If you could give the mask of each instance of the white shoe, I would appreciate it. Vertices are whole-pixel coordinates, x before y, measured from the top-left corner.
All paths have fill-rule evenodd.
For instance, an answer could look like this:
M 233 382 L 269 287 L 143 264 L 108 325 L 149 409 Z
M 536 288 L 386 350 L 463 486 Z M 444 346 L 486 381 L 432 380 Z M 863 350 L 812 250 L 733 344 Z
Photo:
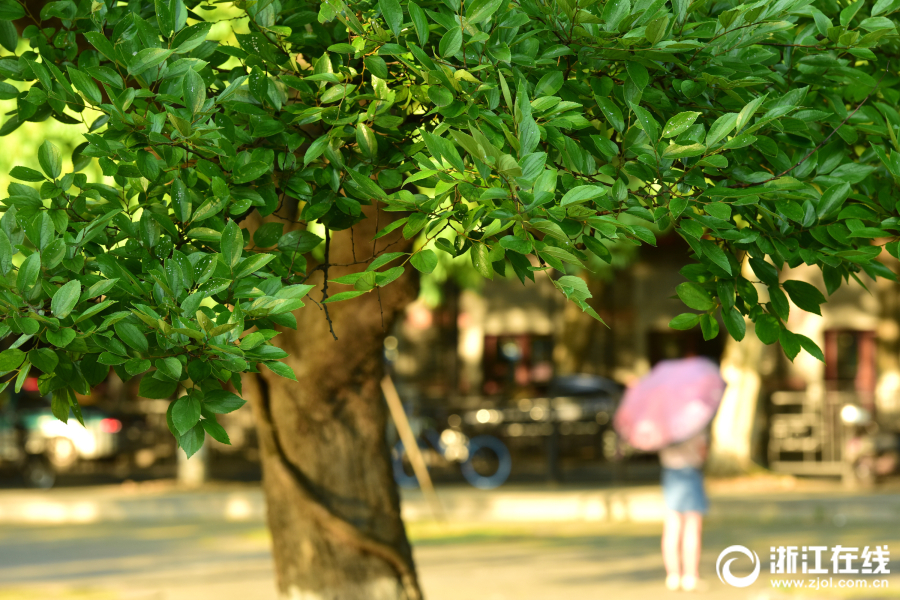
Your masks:
M 671 574 L 666 577 L 666 588 L 671 591 L 677 591 L 681 583 L 681 577 L 677 574 Z

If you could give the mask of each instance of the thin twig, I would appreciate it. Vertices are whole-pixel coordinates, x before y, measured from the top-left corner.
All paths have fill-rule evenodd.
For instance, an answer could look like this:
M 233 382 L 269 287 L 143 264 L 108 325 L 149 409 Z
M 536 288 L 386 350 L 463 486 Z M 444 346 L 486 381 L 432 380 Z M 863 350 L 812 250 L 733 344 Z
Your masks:
M 380 311 L 381 315 L 381 319 L 382 331 L 385 332 L 384 312 L 383 307 L 382 300 L 380 294 L 380 286 L 376 288 L 377 292 Z
M 323 280 L 322 301 L 322 305 L 329 328 L 334 340 L 338 340 L 333 327 L 333 323 L 330 317 L 326 301 L 328 297 L 327 291 L 328 283 L 328 274 L 330 247 L 330 231 L 326 226 L 325 233 L 325 246 L 324 261 L 322 270 L 324 275 Z

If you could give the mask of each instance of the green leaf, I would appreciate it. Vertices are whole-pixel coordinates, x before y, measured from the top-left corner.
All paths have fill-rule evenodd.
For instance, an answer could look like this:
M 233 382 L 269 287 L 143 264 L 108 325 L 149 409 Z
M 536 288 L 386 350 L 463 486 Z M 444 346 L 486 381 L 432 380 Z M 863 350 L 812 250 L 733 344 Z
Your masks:
M 248 183 L 257 179 L 263 175 L 269 170 L 270 166 L 262 162 L 251 161 L 249 163 L 242 165 L 236 169 L 233 174 L 233 182 L 236 184 L 243 184 Z
M 560 206 L 565 206 L 582 203 L 604 195 L 608 192 L 608 188 L 595 185 L 582 185 L 572 189 L 565 194 L 560 202 Z
M 347 83 L 341 83 L 333 86 L 327 89 L 319 98 L 320 101 L 325 104 L 332 103 L 340 101 L 355 90 L 357 86 Z
M 383 58 L 379 56 L 369 56 L 364 59 L 364 63 L 367 69 L 374 75 L 382 79 L 387 79 L 389 75 L 389 71 Z
M 151 153 L 141 149 L 136 156 L 136 163 L 138 170 L 144 178 L 151 182 L 155 181 L 159 175 L 160 171 L 156 158 Z
M 746 323 L 743 317 L 736 307 L 732 307 L 726 310 L 723 307 L 722 314 L 724 323 L 728 332 L 736 341 L 741 341 L 745 337 L 746 329 Z
M 712 309 L 716 305 L 711 296 L 703 287 L 696 283 L 692 282 L 683 282 L 676 287 L 676 292 L 685 305 L 696 310 L 706 311 Z
M 460 52 L 462 45 L 462 32 L 460 28 L 455 27 L 444 34 L 439 44 L 439 54 L 443 57 L 451 57 Z
M 57 318 L 62 319 L 66 318 L 72 311 L 79 299 L 81 292 L 81 286 L 80 282 L 76 280 L 72 280 L 61 287 L 54 293 L 51 303 L 51 311 Z
M 59 357 L 56 352 L 49 348 L 37 348 L 28 352 L 28 358 L 30 362 L 44 373 L 48 375 L 53 375 L 59 362 Z
M 797 335 L 785 329 L 781 329 L 779 336 L 779 341 L 785 354 L 791 362 L 799 353 L 801 349 L 801 345 Z
M 291 367 L 284 363 L 276 361 L 270 361 L 263 363 L 272 371 L 282 377 L 295 381 L 297 381 L 295 374 Z
M 176 429 L 182 435 L 195 426 L 199 421 L 201 413 L 201 402 L 192 394 L 186 394 L 179 397 L 175 402 L 172 411 L 172 419 Z M 146 376 L 142 382 L 147 379 Z
M 414 24 L 420 45 L 424 47 L 427 43 L 430 33 L 427 16 L 423 10 L 416 4 L 410 1 L 407 5 L 407 9 Z
M 602 14 L 602 19 L 605 23 L 604 27 L 606 31 L 615 31 L 618 27 L 620 22 L 628 16 L 631 11 L 631 4 L 630 0 L 608 0 L 604 6 Z
M 467 21 L 469 25 L 474 25 L 488 20 L 503 4 L 503 0 L 476 0 L 470 4 L 467 3 L 466 10 Z
M 718 336 L 719 330 L 719 324 L 715 319 L 708 314 L 702 314 L 700 317 L 700 322 L 701 330 L 704 340 L 708 341 L 713 339 Z
M 701 113 L 688 111 L 689 112 L 682 112 L 669 119 L 662 131 L 662 137 L 667 138 L 674 137 L 686 131 L 696 120 Z
M 27 257 L 19 267 L 16 282 L 16 286 L 19 292 L 23 293 L 31 288 L 36 284 L 41 271 L 41 257 L 39 253 L 35 252 Z
M 49 141 L 45 141 L 41 146 L 38 153 L 38 158 L 42 169 L 49 179 L 55 179 L 60 176 L 62 167 L 61 154 L 58 148 Z
M 900 7 L 900 0 L 877 0 L 874 5 L 871 11 L 871 16 L 875 17 L 886 12 L 896 10 Z
M 390 29 L 395 36 L 399 36 L 402 27 L 403 19 L 403 12 L 398 0 L 378 0 L 378 5 Z
M 818 345 L 809 338 L 800 334 L 795 334 L 802 348 L 811 355 L 820 361 L 824 363 L 825 361 L 824 355 Z
M 294 230 L 283 235 L 277 242 L 278 249 L 290 254 L 296 253 L 300 254 L 304 254 L 314 249 L 324 240 L 320 237 L 307 230 Z
M 477 242 L 472 245 L 470 252 L 472 263 L 478 273 L 488 279 L 493 279 L 493 270 L 492 263 L 490 259 L 490 249 L 483 243 Z
M 76 332 L 69 328 L 61 328 L 56 331 L 48 331 L 46 334 L 47 340 L 52 344 L 58 347 L 63 348 L 69 345 L 76 337 Z
M 756 322 L 756 334 L 760 341 L 767 345 L 771 344 L 778 340 L 780 335 L 781 326 L 778 321 L 773 315 L 765 314 L 759 317 Z
M 205 440 L 205 430 L 199 423 L 179 437 L 177 442 L 184 452 L 187 458 L 191 458 L 202 446 Z
M 170 358 L 158 359 L 154 363 L 158 371 L 170 379 L 177 381 L 181 378 L 182 370 L 181 362 L 177 359 L 172 357 L 168 357 Z
M 147 352 L 149 348 L 146 336 L 134 325 L 120 321 L 114 325 L 115 332 L 123 342 L 133 349 L 143 353 Z
M 739 114 L 735 125 L 737 132 L 740 132 L 750 121 L 766 97 L 766 95 L 758 97 L 745 105 Z
M 225 414 L 230 413 L 242 407 L 247 402 L 238 395 L 228 391 L 222 390 L 217 390 L 212 392 L 208 392 L 204 395 L 202 404 L 204 409 L 212 413 L 219 414 Z
M 123 366 L 126 372 L 130 375 L 135 376 L 143 373 L 150 369 L 151 365 L 150 361 L 146 359 L 135 358 L 126 361 Z
M 15 27 L 10 21 L 0 20 L 0 46 L 1 46 L 10 52 L 15 53 L 18 43 L 18 33 Z
M 412 256 L 410 260 L 411 264 L 419 271 L 427 274 L 433 272 L 438 263 L 437 255 L 431 249 L 423 249 Z
M 864 0 L 858 0 L 858 1 L 848 6 L 841 11 L 840 16 L 840 22 L 843 27 L 847 27 L 849 25 L 853 18 L 864 4 Z
M 711 147 L 723 139 L 733 131 L 737 124 L 738 114 L 734 113 L 727 113 L 717 119 L 710 128 L 706 138 L 706 146 Z
M 595 100 L 602 113 L 616 131 L 623 132 L 625 125 L 624 119 L 621 111 L 617 105 L 615 105 L 611 99 L 604 97 L 597 97 Z
M 820 305 L 826 302 L 824 295 L 814 286 L 806 282 L 797 280 L 784 281 L 783 287 L 788 293 L 793 303 L 802 310 L 816 314 L 821 316 Z
M 52 392 L 51 405 L 51 412 L 56 418 L 64 423 L 68 422 L 71 407 L 68 398 L 68 390 L 64 389 L 60 389 Z
M 244 244 L 244 240 L 240 226 L 234 220 L 229 220 L 222 233 L 220 245 L 225 264 L 232 270 L 240 259 Z
M 277 257 L 273 254 L 261 253 L 263 254 L 255 254 L 245 259 L 237 266 L 233 272 L 234 279 L 240 279 L 256 272 Z
M 630 61 L 626 63 L 626 70 L 631 80 L 638 88 L 643 90 L 649 83 L 650 77 L 646 67 L 639 63 L 634 61 Z
M 111 42 L 100 32 L 93 31 L 91 32 L 86 32 L 83 34 L 94 47 L 107 58 L 111 60 L 117 60 L 114 48 Z
M 686 145 L 682 145 L 672 144 L 666 147 L 663 152 L 662 157 L 666 159 L 677 159 L 698 156 L 704 154 L 707 148 L 705 145 L 697 143 L 696 144 Z
M 175 393 L 177 386 L 177 382 L 157 379 L 148 374 L 142 377 L 139 387 L 138 396 L 151 399 L 168 399 Z
M 322 302 L 324 303 L 331 303 L 343 301 L 355 298 L 363 294 L 368 292 L 369 290 L 356 290 L 352 291 L 348 291 L 339 293 L 329 297 Z
M 849 195 L 851 190 L 849 183 L 839 183 L 831 186 L 824 191 L 816 209 L 816 214 L 820 220 L 828 217 L 838 212 Z
M 781 320 L 785 322 L 788 320 L 790 307 L 785 295 L 777 285 L 769 287 L 770 302 L 775 313 Z
M 98 87 L 91 78 L 72 66 L 67 66 L 68 73 L 73 85 L 90 104 L 99 105 L 102 101 L 102 96 Z
M 206 84 L 201 77 L 194 69 L 189 68 L 184 77 L 182 84 L 182 90 L 185 106 L 195 115 L 201 111 L 206 101 Z
M 261 248 L 268 248 L 274 246 L 283 235 L 284 223 L 271 222 L 262 224 L 254 233 L 253 238 L 255 245 Z
M 645 109 L 631 102 L 630 106 L 637 118 L 641 126 L 651 140 L 656 140 L 659 135 L 659 125 L 649 112 Z M 613 150 L 612 148 L 609 150 L 613 151 L 613 155 L 619 153 L 617 149 Z
M 43 182 L 47 178 L 38 171 L 27 167 L 17 166 L 10 171 L 10 175 L 15 179 L 32 182 Z
M 584 235 L 582 240 L 588 250 L 603 261 L 611 264 L 612 260 L 612 255 L 610 251 L 604 243 L 595 237 L 588 235 Z
M 323 135 L 315 140 L 308 148 L 304 156 L 304 166 L 317 159 L 324 152 L 330 141 L 329 137 L 327 135 Z
M 204 431 L 217 441 L 224 444 L 229 445 L 231 444 L 230 439 L 225 429 L 217 422 L 213 420 L 205 418 L 199 422 Z
M 0 352 L 0 371 L 5 372 L 11 371 L 19 367 L 25 359 L 26 355 L 22 350 L 16 349 L 8 349 Z
M 672 319 L 669 323 L 670 328 L 678 330 L 687 330 L 694 327 L 700 323 L 700 315 L 695 313 L 682 313 Z
M 168 58 L 175 51 L 171 49 L 153 48 L 146 48 L 141 50 L 132 58 L 128 62 L 128 72 L 134 76 L 140 75 L 149 69 L 158 66 Z
M 356 139 L 360 149 L 365 157 L 372 159 L 376 157 L 378 152 L 378 144 L 376 134 L 364 123 L 358 123 L 356 130 Z
M 564 82 L 563 73 L 560 71 L 551 71 L 543 76 L 536 85 L 534 91 L 534 97 L 538 98 L 546 96 L 551 96 L 560 90 Z
M 2 0 L 0 3 L 0 20 L 9 21 L 15 21 L 25 17 L 25 12 L 24 7 L 14 0 Z

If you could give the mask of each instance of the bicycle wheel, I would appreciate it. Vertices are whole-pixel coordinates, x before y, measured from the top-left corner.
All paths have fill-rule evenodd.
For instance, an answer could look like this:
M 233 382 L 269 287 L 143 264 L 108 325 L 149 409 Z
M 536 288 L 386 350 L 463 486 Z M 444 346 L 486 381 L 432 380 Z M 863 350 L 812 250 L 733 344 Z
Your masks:
M 418 480 L 412 470 L 412 467 L 407 464 L 409 462 L 404 460 L 406 456 L 406 451 L 402 441 L 398 441 L 393 448 L 391 453 L 393 473 L 395 481 L 400 487 L 410 489 L 418 488 L 419 484 Z M 420 449 L 425 450 L 429 447 L 422 441 L 418 442 Z M 410 469 L 407 473 L 407 467 Z
M 498 438 L 487 435 L 482 435 L 469 439 L 469 457 L 461 466 L 462 474 L 469 483 L 478 489 L 493 489 L 503 484 L 509 476 L 511 471 L 511 456 L 505 444 Z

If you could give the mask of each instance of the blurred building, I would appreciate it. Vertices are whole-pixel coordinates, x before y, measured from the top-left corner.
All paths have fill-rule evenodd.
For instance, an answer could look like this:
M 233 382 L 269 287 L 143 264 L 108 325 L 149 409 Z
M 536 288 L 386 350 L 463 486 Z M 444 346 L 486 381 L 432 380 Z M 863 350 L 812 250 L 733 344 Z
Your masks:
M 732 342 L 722 326 L 719 338 L 705 342 L 699 330 L 673 331 L 667 325 L 673 317 L 687 310 L 674 294 L 675 285 L 686 280 L 678 271 L 689 262 L 689 248 L 675 235 L 661 236 L 657 247 L 641 247 L 631 264 L 601 277 L 584 276 L 594 297 L 589 302 L 606 322 L 606 327 L 564 300 L 544 274 L 523 286 L 515 279 L 488 281 L 480 291 L 459 289 L 448 282 L 441 307 L 430 308 L 421 300 L 409 306 L 406 315 L 386 344 L 386 354 L 404 398 L 414 410 L 453 410 L 457 407 L 494 407 L 547 395 L 556 377 L 573 374 L 597 375 L 624 384 L 646 373 L 659 360 L 697 353 L 719 359 L 729 386 L 714 428 L 713 469 L 723 472 L 746 470 L 754 461 L 780 471 L 814 475 L 841 475 L 847 430 L 839 415 L 845 404 L 860 406 L 880 416 L 883 427 L 900 408 L 900 361 L 898 357 L 900 286 L 890 281 L 874 282 L 860 274 L 869 291 L 855 281 L 844 285 L 823 305 L 821 317 L 791 306 L 789 328 L 814 340 L 825 351 L 825 365 L 804 352 L 791 363 L 778 345 L 765 346 L 755 337 L 751 322 L 743 343 Z M 782 280 L 800 279 L 826 292 L 819 270 L 803 266 L 783 272 Z M 762 302 L 768 300 L 766 286 L 757 284 Z M 748 267 L 745 276 L 754 282 L 757 278 Z

